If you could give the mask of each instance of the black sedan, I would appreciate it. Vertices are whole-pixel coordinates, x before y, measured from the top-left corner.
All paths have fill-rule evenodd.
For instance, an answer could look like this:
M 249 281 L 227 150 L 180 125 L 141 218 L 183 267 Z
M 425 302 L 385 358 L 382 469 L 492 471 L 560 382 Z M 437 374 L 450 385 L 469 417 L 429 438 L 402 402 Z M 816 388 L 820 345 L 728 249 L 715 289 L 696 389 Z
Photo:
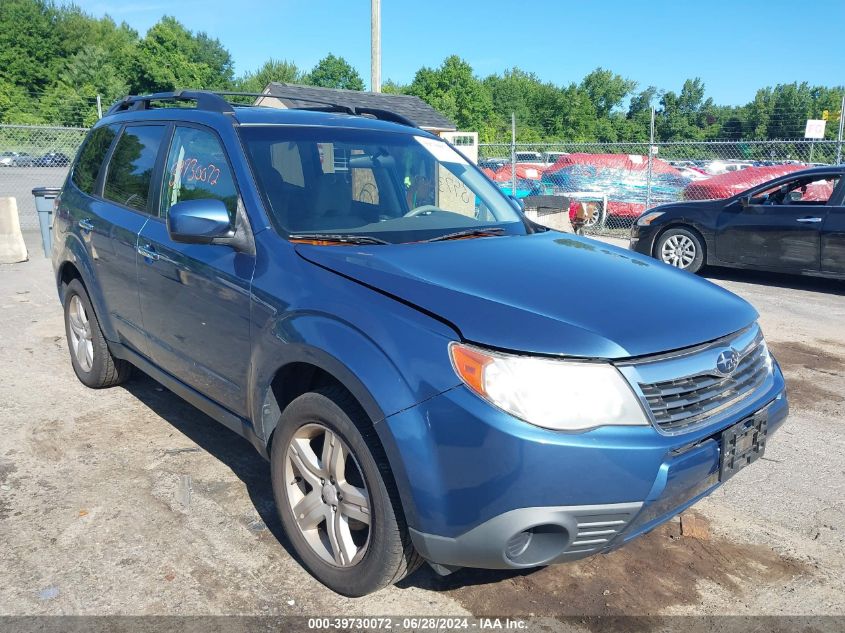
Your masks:
M 700 201 L 687 201 L 662 205 L 643 214 L 632 227 L 630 248 L 692 273 L 707 265 L 713 265 L 845 278 L 845 165 L 797 171 L 764 183 L 727 199 Z

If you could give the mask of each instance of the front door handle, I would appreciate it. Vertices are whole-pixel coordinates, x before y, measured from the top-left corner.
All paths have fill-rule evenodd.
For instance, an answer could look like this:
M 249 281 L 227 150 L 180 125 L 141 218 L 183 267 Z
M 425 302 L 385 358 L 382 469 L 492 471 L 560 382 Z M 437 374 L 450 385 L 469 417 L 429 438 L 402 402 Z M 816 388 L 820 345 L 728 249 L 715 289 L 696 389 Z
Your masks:
M 146 259 L 154 261 L 158 260 L 160 257 L 158 253 L 154 249 L 151 245 L 147 244 L 147 245 L 137 247 L 137 253 L 141 255 Z
M 806 217 L 802 218 L 799 218 L 795 221 L 802 223 L 818 223 L 822 222 L 822 218 L 818 217 Z
M 94 227 L 93 223 L 89 219 L 85 218 L 78 221 L 78 226 L 83 230 L 89 232 L 93 231 Z

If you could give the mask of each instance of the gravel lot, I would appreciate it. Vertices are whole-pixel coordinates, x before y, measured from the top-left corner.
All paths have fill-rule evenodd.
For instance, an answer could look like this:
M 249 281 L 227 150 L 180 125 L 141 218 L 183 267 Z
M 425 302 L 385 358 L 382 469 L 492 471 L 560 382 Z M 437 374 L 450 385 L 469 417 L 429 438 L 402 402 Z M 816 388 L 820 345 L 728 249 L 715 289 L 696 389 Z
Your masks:
M 793 407 L 790 420 L 768 445 L 766 456 L 695 508 L 698 537 L 682 535 L 677 520 L 611 555 L 532 572 L 510 573 L 464 570 L 442 580 L 426 567 L 396 587 L 359 600 L 343 599 L 319 585 L 295 562 L 275 515 L 267 466 L 247 443 L 140 374 L 123 387 L 97 392 L 85 389 L 72 375 L 49 261 L 40 257 L 38 235 L 27 234 L 32 261 L 0 267 L 0 318 L 2 322 L 0 380 L 0 614 L 250 614 L 339 615 L 476 614 L 559 616 L 615 614 L 845 614 L 845 329 L 845 283 L 716 270 L 710 279 L 749 299 L 759 310 L 765 332 L 786 373 Z

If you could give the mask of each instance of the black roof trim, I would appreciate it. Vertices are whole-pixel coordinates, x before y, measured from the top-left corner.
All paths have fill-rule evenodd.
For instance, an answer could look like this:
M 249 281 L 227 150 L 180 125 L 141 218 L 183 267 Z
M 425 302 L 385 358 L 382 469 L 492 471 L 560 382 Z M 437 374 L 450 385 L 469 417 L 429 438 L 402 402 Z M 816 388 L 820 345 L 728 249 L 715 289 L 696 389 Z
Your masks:
M 129 94 L 111 106 L 106 115 L 110 115 L 126 111 L 146 110 L 151 108 L 151 103 L 157 101 L 196 101 L 196 109 L 224 113 L 234 113 L 234 105 L 242 106 L 228 102 L 224 97 L 229 96 L 242 96 L 260 98 L 274 97 L 265 93 L 223 91 L 217 92 L 201 90 L 179 90 L 171 92 L 165 92 L 134 96 Z M 336 103 L 326 99 L 296 99 L 305 103 L 313 103 L 317 107 L 298 107 L 292 109 L 343 113 L 355 116 L 366 116 L 415 128 L 418 126 L 405 116 L 385 109 L 369 107 L 360 107 Z M 244 107 L 253 107 L 253 104 L 243 104 Z
M 234 107 L 218 94 L 210 91 L 178 90 L 171 92 L 164 92 L 145 95 L 127 95 L 112 105 L 106 114 L 110 115 L 125 111 L 133 111 L 150 109 L 150 104 L 155 101 L 196 101 L 196 109 L 229 113 L 234 113 Z

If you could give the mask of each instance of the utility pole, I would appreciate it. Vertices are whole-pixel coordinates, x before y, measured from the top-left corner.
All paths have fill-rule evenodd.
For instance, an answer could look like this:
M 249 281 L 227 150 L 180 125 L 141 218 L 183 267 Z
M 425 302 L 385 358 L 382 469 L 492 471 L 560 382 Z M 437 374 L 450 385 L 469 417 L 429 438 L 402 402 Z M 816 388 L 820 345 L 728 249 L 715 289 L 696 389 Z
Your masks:
M 515 198 L 517 194 L 517 187 L 516 183 L 517 179 L 516 172 L 516 122 L 515 113 L 512 113 L 511 121 L 512 125 L 511 152 L 511 168 L 512 172 L 511 183 L 511 195 Z
M 647 177 L 647 186 L 645 211 L 651 208 L 652 188 L 653 160 L 653 155 L 656 147 L 655 144 L 655 108 L 651 107 L 650 130 L 650 137 L 648 150 Z
M 381 0 L 371 0 L 371 91 L 379 93 L 382 88 L 381 73 L 381 17 L 380 10 Z
M 843 138 L 843 127 L 845 123 L 845 93 L 842 98 L 839 115 L 838 141 L 837 148 L 837 157 L 836 164 L 842 164 Z
M 97 93 L 96 98 L 96 102 L 98 117 L 98 119 L 101 119 L 103 115 L 102 114 L 101 95 Z M 841 134 L 840 132 L 840 136 L 841 138 Z

